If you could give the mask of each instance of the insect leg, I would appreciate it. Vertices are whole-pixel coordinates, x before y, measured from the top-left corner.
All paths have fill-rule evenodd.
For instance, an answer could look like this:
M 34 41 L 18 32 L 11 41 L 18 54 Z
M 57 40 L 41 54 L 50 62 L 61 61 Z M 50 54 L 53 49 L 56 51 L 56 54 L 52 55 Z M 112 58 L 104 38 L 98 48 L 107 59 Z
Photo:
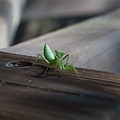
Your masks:
M 76 75 L 79 77 L 79 73 L 73 65 L 72 68 Z
M 42 76 L 44 77 L 46 74 L 48 70 L 48 67 L 47 67 L 44 72 Z
M 43 60 L 45 60 L 49 65 L 49 61 L 46 59 L 45 58 L 45 57 L 40 54 L 38 54 L 36 60 L 36 64 L 40 56 Z
M 74 66 L 69 63 L 65 64 L 65 70 L 69 71 L 67 70 L 73 70 L 75 74 L 79 77 L 79 73 Z
M 68 60 L 69 60 L 69 54 L 65 55 L 65 57 L 63 57 L 63 60 L 65 60 L 66 59 L 66 65 L 68 63 Z M 67 59 L 66 59 L 67 58 Z

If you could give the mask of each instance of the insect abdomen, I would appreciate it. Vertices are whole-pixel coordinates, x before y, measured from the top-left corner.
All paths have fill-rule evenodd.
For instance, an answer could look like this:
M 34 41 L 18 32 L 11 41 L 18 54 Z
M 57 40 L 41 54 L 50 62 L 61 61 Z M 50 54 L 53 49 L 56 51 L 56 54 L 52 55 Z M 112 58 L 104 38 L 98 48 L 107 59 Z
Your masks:
M 50 61 L 55 59 L 54 54 L 50 48 L 48 44 L 45 44 L 44 49 L 44 55 L 47 60 Z

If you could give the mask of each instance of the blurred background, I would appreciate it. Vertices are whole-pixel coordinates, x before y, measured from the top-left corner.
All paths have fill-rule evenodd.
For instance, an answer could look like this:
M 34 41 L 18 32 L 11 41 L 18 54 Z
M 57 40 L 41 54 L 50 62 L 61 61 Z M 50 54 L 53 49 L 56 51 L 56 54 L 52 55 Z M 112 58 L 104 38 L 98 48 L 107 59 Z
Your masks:
M 5 48 L 25 41 L 57 30 L 74 24 L 94 17 L 100 15 L 104 14 L 120 7 L 120 1 L 118 0 L 0 0 L 0 48 Z

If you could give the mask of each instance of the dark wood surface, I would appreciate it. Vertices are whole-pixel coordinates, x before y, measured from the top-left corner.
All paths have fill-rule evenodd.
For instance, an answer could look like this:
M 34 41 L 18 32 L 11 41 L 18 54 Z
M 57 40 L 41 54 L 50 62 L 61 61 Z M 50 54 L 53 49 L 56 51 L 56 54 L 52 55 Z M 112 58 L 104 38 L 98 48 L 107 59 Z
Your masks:
M 11 54 L 0 52 L 0 119 L 3 120 L 43 120 L 101 120 L 120 120 L 120 114 L 119 116 L 120 108 L 120 75 L 106 72 L 87 69 L 80 68 L 77 70 L 81 73 L 79 79 L 72 71 L 64 72 L 54 69 L 48 72 L 44 78 L 39 75 L 46 66 L 44 62 L 40 60 L 38 64 L 32 64 L 30 63 L 35 63 L 35 58 L 27 56 Z M 19 67 L 15 66 L 11 68 L 9 62 L 14 63 L 18 62 L 23 61 L 24 64 L 19 64 Z M 30 66 L 22 66 L 25 65 L 29 65 L 29 62 Z

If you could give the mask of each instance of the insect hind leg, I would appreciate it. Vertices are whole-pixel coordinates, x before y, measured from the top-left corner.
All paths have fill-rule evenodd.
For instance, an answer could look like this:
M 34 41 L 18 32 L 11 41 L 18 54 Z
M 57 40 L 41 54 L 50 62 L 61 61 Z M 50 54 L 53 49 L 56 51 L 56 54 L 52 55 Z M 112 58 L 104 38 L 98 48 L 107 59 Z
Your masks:
M 67 70 L 73 70 L 75 74 L 79 77 L 79 73 L 75 67 L 69 63 L 65 64 L 65 70 L 69 71 Z

